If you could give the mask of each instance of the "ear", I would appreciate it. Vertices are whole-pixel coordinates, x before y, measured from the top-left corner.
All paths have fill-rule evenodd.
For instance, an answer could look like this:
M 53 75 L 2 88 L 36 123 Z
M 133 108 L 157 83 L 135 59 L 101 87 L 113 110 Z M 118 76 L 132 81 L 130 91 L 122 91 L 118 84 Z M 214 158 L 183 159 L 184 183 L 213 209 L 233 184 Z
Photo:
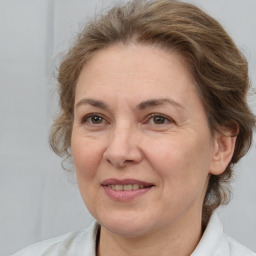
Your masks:
M 214 138 L 214 147 L 213 158 L 210 167 L 209 173 L 215 175 L 219 175 L 223 173 L 231 160 L 234 152 L 236 140 L 237 136 L 228 132 L 215 132 Z

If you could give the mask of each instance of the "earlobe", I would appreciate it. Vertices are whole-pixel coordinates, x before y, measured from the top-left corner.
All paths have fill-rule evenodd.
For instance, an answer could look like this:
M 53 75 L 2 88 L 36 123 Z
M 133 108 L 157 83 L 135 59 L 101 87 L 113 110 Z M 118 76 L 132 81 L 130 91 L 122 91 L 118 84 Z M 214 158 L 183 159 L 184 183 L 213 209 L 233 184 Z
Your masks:
M 234 152 L 236 140 L 237 136 L 232 135 L 230 134 L 226 134 L 216 133 L 214 137 L 214 150 L 212 162 L 209 172 L 214 175 L 219 175 L 223 173 L 231 160 Z

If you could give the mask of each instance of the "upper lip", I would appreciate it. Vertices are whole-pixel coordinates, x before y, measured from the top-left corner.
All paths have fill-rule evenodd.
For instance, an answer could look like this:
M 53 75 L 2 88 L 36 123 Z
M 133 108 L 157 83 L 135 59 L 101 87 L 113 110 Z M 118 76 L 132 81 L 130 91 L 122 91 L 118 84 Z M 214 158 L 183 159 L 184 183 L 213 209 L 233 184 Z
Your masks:
M 133 179 L 126 179 L 118 180 L 120 179 L 115 179 L 111 178 L 113 179 L 108 179 L 104 180 L 101 184 L 102 186 L 115 185 L 123 185 L 136 184 L 146 186 L 146 187 L 153 186 L 154 184 L 139 180 Z

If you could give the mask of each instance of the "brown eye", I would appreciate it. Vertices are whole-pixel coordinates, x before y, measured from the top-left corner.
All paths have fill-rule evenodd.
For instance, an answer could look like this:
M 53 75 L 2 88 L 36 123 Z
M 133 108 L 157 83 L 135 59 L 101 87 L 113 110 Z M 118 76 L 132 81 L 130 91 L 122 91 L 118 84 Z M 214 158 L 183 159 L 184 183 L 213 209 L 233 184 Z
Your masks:
M 96 125 L 105 124 L 106 122 L 106 121 L 102 116 L 95 114 L 89 114 L 91 115 L 87 115 L 84 119 L 83 117 L 82 123 L 87 123 L 91 125 Z
M 161 125 L 169 123 L 171 123 L 171 122 L 170 118 L 167 117 L 163 115 L 157 114 L 152 114 L 150 118 L 148 119 L 148 123 L 154 125 Z
M 162 124 L 166 123 L 166 118 L 165 118 L 161 116 L 156 116 L 152 118 L 154 120 L 152 120 L 154 124 Z
M 101 117 L 96 115 L 91 117 L 90 117 L 88 121 L 94 124 L 100 124 L 105 120 Z

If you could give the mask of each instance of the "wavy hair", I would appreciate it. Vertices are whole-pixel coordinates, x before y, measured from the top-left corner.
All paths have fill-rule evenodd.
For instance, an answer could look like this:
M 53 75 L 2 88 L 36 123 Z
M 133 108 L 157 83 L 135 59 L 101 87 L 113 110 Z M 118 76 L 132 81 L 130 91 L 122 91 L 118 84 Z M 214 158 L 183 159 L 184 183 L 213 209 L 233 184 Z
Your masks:
M 246 99 L 249 87 L 248 65 L 246 60 L 232 40 L 219 23 L 203 11 L 194 5 L 173 0 L 132 0 L 127 3 L 116 5 L 106 12 L 90 21 L 81 32 L 61 63 L 58 74 L 58 89 L 60 100 L 60 111 L 52 127 L 50 138 L 51 147 L 59 155 L 67 158 L 71 156 L 70 152 L 74 105 L 74 98 L 77 79 L 84 64 L 98 51 L 117 43 L 127 44 L 131 43 L 155 45 L 161 48 L 176 52 L 185 59 L 196 82 L 199 95 L 203 104 L 208 117 L 208 121 L 211 131 L 215 131 L 224 126 L 231 132 L 232 136 L 237 136 L 234 154 L 224 173 L 217 176 L 211 175 L 203 206 L 203 224 L 205 225 L 213 211 L 220 205 L 229 202 L 229 184 L 233 171 L 233 167 L 246 153 L 251 146 L 253 131 L 255 124 L 255 117 L 248 107 Z

